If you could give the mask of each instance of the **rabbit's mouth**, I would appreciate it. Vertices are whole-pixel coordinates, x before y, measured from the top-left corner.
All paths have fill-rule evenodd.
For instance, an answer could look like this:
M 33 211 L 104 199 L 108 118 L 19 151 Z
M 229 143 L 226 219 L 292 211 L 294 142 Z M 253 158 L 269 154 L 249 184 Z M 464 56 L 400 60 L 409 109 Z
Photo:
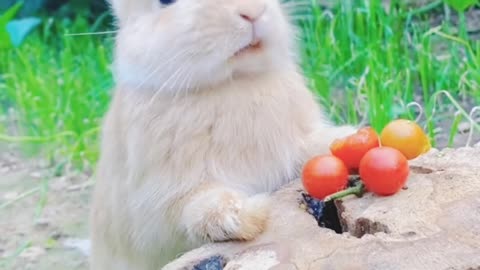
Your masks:
M 263 46 L 262 42 L 260 40 L 257 40 L 253 41 L 248 45 L 242 48 L 236 52 L 235 51 L 234 56 L 239 56 L 248 53 L 252 53 L 261 50 Z

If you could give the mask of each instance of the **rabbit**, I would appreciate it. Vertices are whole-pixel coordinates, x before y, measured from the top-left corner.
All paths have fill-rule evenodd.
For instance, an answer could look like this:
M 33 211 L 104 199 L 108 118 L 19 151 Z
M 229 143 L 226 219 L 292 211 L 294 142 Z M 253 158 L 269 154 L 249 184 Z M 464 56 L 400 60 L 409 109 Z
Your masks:
M 303 164 L 313 156 L 329 153 L 329 145 L 334 139 L 354 133 L 358 129 L 350 125 L 337 125 L 330 121 L 306 82 L 299 66 L 296 40 L 297 32 L 288 15 L 290 9 L 279 0 L 179 0 L 175 1 L 137 0 L 109 0 L 117 25 L 112 70 L 115 84 L 111 102 L 102 122 L 100 154 L 96 169 L 90 219 L 91 258 L 89 267 L 93 270 L 158 270 L 181 254 L 207 243 L 230 241 L 253 241 L 268 227 L 270 203 L 269 194 L 299 177 Z

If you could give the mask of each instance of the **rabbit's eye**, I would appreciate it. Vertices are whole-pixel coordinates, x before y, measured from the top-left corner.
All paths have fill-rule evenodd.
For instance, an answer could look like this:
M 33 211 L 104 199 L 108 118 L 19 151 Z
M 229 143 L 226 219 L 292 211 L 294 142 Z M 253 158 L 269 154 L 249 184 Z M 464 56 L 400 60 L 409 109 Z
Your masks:
M 167 5 L 171 4 L 175 2 L 175 0 L 160 0 L 160 3 L 163 5 Z

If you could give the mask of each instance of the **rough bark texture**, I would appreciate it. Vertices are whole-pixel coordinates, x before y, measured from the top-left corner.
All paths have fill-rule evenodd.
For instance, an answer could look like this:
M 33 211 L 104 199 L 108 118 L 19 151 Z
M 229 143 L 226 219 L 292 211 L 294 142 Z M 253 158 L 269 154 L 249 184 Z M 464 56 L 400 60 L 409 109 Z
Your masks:
M 357 270 L 364 269 L 399 270 L 423 269 L 428 270 L 480 270 L 480 147 L 453 150 L 449 149 L 441 151 L 433 150 L 419 159 L 411 161 L 411 173 L 408 183 L 408 188 L 391 197 L 378 197 L 369 193 L 361 198 L 351 196 L 337 202 L 340 219 L 345 231 L 342 235 L 331 230 L 318 227 L 314 218 L 297 206 L 302 186 L 298 180 L 274 194 L 275 206 L 268 229 L 260 238 L 253 242 L 237 243 L 221 243 L 208 245 L 188 253 L 166 266 L 164 270 L 181 269 L 191 269 L 202 260 L 217 255 L 224 256 L 226 263 L 224 269 L 233 270 L 259 270 L 308 269 Z

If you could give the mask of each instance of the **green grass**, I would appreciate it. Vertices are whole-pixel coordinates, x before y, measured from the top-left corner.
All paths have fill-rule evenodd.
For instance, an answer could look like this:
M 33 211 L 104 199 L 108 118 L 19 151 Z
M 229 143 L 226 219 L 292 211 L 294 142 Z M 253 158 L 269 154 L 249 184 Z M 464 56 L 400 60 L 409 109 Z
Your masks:
M 104 36 L 67 36 L 68 33 L 95 32 L 84 19 L 79 18 L 72 22 L 67 20 L 46 22 L 40 30 L 35 33 L 18 49 L 0 52 L 0 95 L 1 113 L 9 116 L 3 128 L 4 133 L 10 131 L 8 136 L 0 135 L 0 141 L 17 142 L 30 154 L 46 154 L 53 162 L 66 161 L 82 167 L 94 164 L 98 155 L 98 127 L 110 99 L 110 90 L 112 83 L 109 67 L 111 60 L 111 38 Z M 11 121 L 14 120 L 14 125 L 12 130 Z
M 325 11 L 318 7 L 310 7 L 307 14 L 296 16 L 301 18 L 303 67 L 312 89 L 318 94 L 327 111 L 337 123 L 359 123 L 373 125 L 379 132 L 387 122 L 396 118 L 416 119 L 419 115 L 413 110 L 420 105 L 422 112 L 420 120 L 433 139 L 436 132 L 436 128 L 449 118 L 448 142 L 453 143 L 459 123 L 470 119 L 468 110 L 475 104 L 480 104 L 480 41 L 468 39 L 464 16 L 457 32 L 452 25 L 446 22 L 437 29 L 423 23 L 434 7 L 450 16 L 456 13 L 439 3 L 414 10 L 403 7 L 386 13 L 382 8 L 379 0 L 361 1 L 345 0 L 331 11 Z M 55 163 L 66 162 L 89 167 L 95 164 L 98 156 L 98 129 L 100 121 L 108 105 L 112 83 L 109 67 L 111 60 L 111 35 L 64 36 L 68 33 L 94 32 L 99 31 L 96 25 L 91 26 L 84 20 L 80 18 L 73 21 L 47 21 L 18 49 L 0 52 L 0 114 L 8 116 L 0 133 L 0 141 L 17 142 L 30 154 L 47 154 Z M 475 128 L 480 130 L 478 123 L 473 123 Z
M 313 89 L 320 97 L 323 103 L 337 122 L 357 123 L 363 121 L 379 131 L 392 119 L 401 118 L 417 119 L 417 115 L 411 109 L 412 102 L 421 105 L 423 113 L 423 124 L 431 137 L 435 138 L 435 128 L 442 120 L 442 111 L 451 108 L 459 111 L 464 121 L 469 119 L 463 104 L 468 99 L 470 104 L 480 104 L 480 42 L 469 39 L 466 30 L 465 18 L 462 13 L 458 33 L 454 33 L 452 25 L 447 22 L 436 28 L 424 23 L 425 19 L 434 8 L 444 8 L 447 13 L 453 12 L 440 1 L 434 2 L 432 5 L 413 10 L 405 6 L 385 12 L 379 0 L 372 0 L 368 6 L 366 1 L 344 1 L 331 13 L 312 7 L 313 17 L 302 22 L 304 47 L 303 54 L 304 69 Z M 451 136 L 455 134 L 458 120 L 452 117 Z M 475 122 L 474 127 L 479 130 L 479 125 Z

